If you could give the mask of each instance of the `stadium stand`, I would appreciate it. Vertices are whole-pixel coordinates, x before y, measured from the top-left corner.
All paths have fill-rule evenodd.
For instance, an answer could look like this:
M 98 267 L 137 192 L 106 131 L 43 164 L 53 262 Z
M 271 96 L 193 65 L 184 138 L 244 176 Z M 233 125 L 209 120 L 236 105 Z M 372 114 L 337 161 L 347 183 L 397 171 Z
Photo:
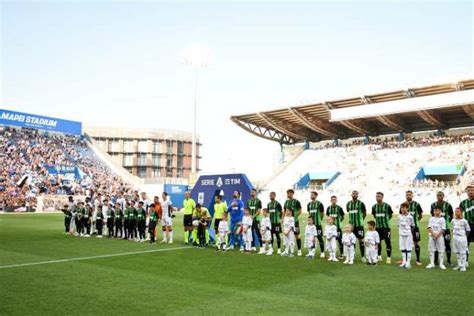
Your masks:
M 120 191 L 132 194 L 132 187 L 115 174 L 94 154 L 80 137 L 61 134 L 50 134 L 32 129 L 17 129 L 3 126 L 0 130 L 0 178 L 0 201 L 3 209 L 22 207 L 35 209 L 38 195 L 89 195 L 93 192 L 99 192 L 106 196 L 116 195 Z
M 371 206 L 375 200 L 375 193 L 382 190 L 385 194 L 385 200 L 393 206 L 398 208 L 399 204 L 404 201 L 404 192 L 409 189 L 413 190 L 417 199 L 426 210 L 435 199 L 436 190 L 443 190 L 448 201 L 458 206 L 464 186 L 474 180 L 474 134 L 463 135 L 451 135 L 423 137 L 407 137 L 403 142 L 392 139 L 372 139 L 369 144 L 363 144 L 361 140 L 355 140 L 345 144 L 341 142 L 338 146 L 316 144 L 303 152 L 298 158 L 266 185 L 261 194 L 262 199 L 267 199 L 269 191 L 275 191 L 281 200 L 285 195 L 285 191 L 293 185 L 296 190 L 295 196 L 305 204 L 309 199 L 310 191 L 315 190 L 319 192 L 319 200 L 327 203 L 332 195 L 337 195 L 342 204 L 349 200 L 352 190 L 358 190 L 362 200 Z M 434 164 L 452 166 L 467 172 L 452 175 L 453 181 L 446 181 L 434 179 L 416 179 L 421 168 Z M 319 172 L 325 170 L 335 170 L 340 173 L 329 186 L 309 184 L 306 188 L 297 188 L 296 183 L 309 172 Z

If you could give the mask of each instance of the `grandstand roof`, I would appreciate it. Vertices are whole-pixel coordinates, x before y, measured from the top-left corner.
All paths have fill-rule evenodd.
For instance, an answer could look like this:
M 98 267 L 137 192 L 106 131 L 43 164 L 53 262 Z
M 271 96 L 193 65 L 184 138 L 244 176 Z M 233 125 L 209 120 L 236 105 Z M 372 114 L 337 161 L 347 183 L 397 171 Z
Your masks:
M 411 132 L 474 126 L 474 100 L 469 103 L 457 104 L 433 109 L 423 110 L 416 109 L 404 111 L 400 113 L 362 118 L 345 119 L 338 121 L 331 121 L 331 110 L 380 103 L 451 93 L 474 89 L 474 79 L 469 79 L 452 83 L 400 90 L 346 99 L 327 101 L 314 104 L 285 108 L 270 111 L 232 116 L 231 120 L 245 130 L 257 136 L 284 144 L 292 144 L 307 141 L 314 142 L 338 138 L 343 139 L 353 137 L 385 135 L 401 132 Z

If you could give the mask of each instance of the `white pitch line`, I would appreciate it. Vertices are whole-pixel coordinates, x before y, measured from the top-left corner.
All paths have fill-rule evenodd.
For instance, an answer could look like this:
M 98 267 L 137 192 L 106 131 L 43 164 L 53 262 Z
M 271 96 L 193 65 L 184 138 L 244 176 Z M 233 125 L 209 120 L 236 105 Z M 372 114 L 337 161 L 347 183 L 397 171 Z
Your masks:
M 77 261 L 86 260 L 106 258 L 113 257 L 124 256 L 138 254 L 148 253 L 161 252 L 177 250 L 186 249 L 194 249 L 191 247 L 176 247 L 174 248 L 158 249 L 133 252 L 122 253 L 114 254 L 102 255 L 85 257 L 62 259 L 47 261 L 27 263 L 17 264 L 12 265 L 0 266 L 0 269 L 4 269 L 20 267 L 39 265 L 58 263 L 73 261 Z

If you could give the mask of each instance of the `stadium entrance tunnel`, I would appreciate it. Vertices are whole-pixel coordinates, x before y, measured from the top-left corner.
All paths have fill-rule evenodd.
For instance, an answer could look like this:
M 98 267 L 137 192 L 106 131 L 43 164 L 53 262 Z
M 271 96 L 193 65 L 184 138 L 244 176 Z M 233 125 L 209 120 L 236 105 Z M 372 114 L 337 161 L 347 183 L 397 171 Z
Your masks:
M 314 172 L 308 172 L 296 183 L 296 187 L 299 189 L 311 188 L 314 189 L 324 189 L 330 186 L 341 173 L 342 172 L 336 171 L 318 171 Z
M 233 199 L 233 191 L 239 191 L 241 195 L 241 200 L 245 203 L 250 197 L 250 193 L 253 188 L 253 186 L 245 174 L 221 174 L 219 175 L 203 175 L 199 177 L 191 192 L 191 196 L 195 201 L 208 209 L 212 218 L 214 215 L 214 210 L 215 196 L 220 195 L 228 207 Z M 209 228 L 209 232 L 212 242 L 215 238 L 215 232 L 211 224 Z
M 464 173 L 465 169 L 464 164 L 460 163 L 456 165 L 449 164 L 451 165 L 437 165 L 423 166 L 419 171 L 415 179 L 420 181 L 425 180 L 439 181 L 448 182 L 457 182 Z

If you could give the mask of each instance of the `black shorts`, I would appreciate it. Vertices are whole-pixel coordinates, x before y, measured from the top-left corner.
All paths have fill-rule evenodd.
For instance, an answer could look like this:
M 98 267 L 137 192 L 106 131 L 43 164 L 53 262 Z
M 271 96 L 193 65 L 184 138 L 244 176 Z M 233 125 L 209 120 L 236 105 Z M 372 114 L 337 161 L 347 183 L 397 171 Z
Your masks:
M 193 219 L 192 214 L 187 214 L 189 215 L 184 215 L 183 218 L 183 226 L 187 226 L 189 227 L 193 226 Z
M 364 239 L 365 235 L 364 227 L 362 226 L 354 226 L 354 233 L 358 239 Z
M 300 229 L 299 222 L 295 222 L 295 229 L 294 234 L 295 236 L 299 236 L 300 232 Z
M 221 219 L 215 219 L 214 222 L 214 231 L 217 232 L 218 230 L 219 224 L 221 221 Z
M 377 233 L 378 232 L 380 240 L 390 239 L 391 237 L 391 229 L 389 228 L 376 228 Z
M 321 238 L 323 235 L 323 230 L 321 225 L 316 225 L 317 236 Z
M 412 229 L 413 241 L 415 242 L 419 242 L 421 240 L 421 236 L 420 232 L 419 227 L 416 227 Z
M 272 234 L 279 235 L 281 232 L 281 224 L 273 224 L 272 222 L 272 226 L 271 230 Z

